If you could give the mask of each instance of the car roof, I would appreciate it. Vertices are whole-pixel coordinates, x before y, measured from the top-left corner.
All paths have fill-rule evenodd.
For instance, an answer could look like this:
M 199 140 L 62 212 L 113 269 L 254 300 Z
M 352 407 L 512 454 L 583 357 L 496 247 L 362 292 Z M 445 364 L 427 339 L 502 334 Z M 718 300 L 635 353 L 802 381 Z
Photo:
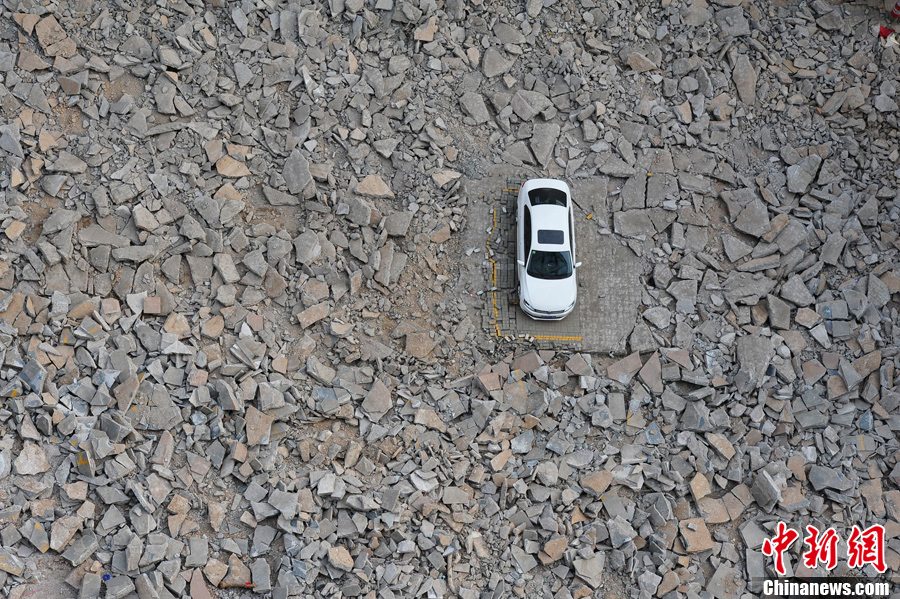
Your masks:
M 532 249 L 548 251 L 562 251 L 571 249 L 569 234 L 568 208 L 555 205 L 539 205 L 531 207 L 532 237 Z M 538 233 L 541 230 L 563 231 L 563 244 L 544 244 L 538 243 Z

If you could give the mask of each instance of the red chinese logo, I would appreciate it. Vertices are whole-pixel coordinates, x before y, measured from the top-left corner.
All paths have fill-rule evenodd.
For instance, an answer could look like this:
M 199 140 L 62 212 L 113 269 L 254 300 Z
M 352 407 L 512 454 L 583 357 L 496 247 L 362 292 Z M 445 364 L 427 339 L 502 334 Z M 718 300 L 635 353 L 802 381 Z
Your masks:
M 809 535 L 804 538 L 804 543 L 810 547 L 803 555 L 803 564 L 809 568 L 817 568 L 819 563 L 823 563 L 827 570 L 831 570 L 835 568 L 837 564 L 837 546 L 839 538 L 834 528 L 829 528 L 820 534 L 820 532 L 815 526 L 809 525 L 806 528 Z
M 887 570 L 884 555 L 884 547 L 885 531 L 884 526 L 876 524 L 863 530 L 854 525 L 847 541 L 847 564 L 849 568 L 860 568 L 871 564 L 880 574 Z M 812 525 L 806 525 L 807 535 L 803 542 L 810 548 L 802 554 L 803 565 L 808 568 L 817 568 L 821 563 L 828 571 L 837 567 L 838 555 L 837 546 L 840 539 L 834 528 L 829 528 L 823 531 Z M 800 535 L 796 530 L 787 527 L 784 522 L 778 522 L 775 537 L 764 539 L 761 553 L 774 558 L 775 569 L 779 576 L 787 575 L 783 554 L 799 539 Z
M 777 526 L 777 531 L 776 536 L 771 539 L 765 539 L 762 546 L 762 550 L 763 554 L 775 558 L 775 569 L 778 574 L 782 576 L 786 575 L 786 570 L 784 564 L 784 558 L 783 553 L 800 537 L 799 533 L 795 530 L 787 528 L 784 522 L 779 522 Z
M 884 540 L 885 530 L 883 526 L 875 524 L 861 531 L 858 526 L 853 526 L 850 536 L 847 542 L 848 548 L 848 566 L 852 568 L 860 568 L 870 563 L 879 573 L 883 573 L 887 570 L 884 558 Z

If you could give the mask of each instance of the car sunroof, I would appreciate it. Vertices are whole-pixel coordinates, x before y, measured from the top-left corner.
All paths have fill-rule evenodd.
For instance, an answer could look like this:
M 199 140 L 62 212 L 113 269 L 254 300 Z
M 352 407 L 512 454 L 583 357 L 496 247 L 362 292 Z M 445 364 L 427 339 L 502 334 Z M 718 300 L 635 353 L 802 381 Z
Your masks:
M 538 230 L 537 235 L 537 241 L 541 244 L 564 244 L 564 232 L 561 230 Z
M 530 202 L 533 206 L 544 205 L 556 205 L 566 207 L 566 196 L 565 192 L 557 189 L 542 188 L 532 190 L 528 193 Z

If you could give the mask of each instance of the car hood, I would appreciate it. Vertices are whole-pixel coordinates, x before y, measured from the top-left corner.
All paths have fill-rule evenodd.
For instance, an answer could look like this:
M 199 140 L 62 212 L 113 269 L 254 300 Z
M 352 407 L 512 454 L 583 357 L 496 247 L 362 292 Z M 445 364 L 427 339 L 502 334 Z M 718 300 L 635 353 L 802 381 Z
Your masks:
M 532 308 L 544 311 L 557 311 L 567 309 L 576 300 L 576 278 L 574 273 L 566 279 L 540 279 L 528 275 L 524 276 L 523 298 Z

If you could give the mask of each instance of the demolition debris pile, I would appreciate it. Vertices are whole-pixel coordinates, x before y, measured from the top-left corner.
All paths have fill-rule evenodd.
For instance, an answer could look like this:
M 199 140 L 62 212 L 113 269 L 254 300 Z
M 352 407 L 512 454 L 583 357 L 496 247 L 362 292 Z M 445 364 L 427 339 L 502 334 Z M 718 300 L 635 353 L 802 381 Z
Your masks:
M 8 598 L 347 597 L 737 597 L 757 593 L 772 565 L 760 548 L 782 520 L 796 528 L 884 524 L 890 532 L 887 567 L 900 568 L 900 469 L 898 465 L 900 313 L 897 54 L 871 36 L 884 14 L 870 7 L 790 0 L 530 1 L 345 0 L 286 2 L 164 0 L 129 9 L 122 3 L 6 1 L 0 16 L 0 354 L 0 593 Z M 490 224 L 474 220 L 467 183 L 488 175 L 530 174 L 597 180 L 604 193 L 577 199 L 595 218 L 582 222 L 628 246 L 642 263 L 643 301 L 622 357 L 512 344 L 480 329 L 484 283 L 464 274 L 484 259 L 483 247 L 461 243 L 468 230 L 481 240 Z M 584 255 L 583 277 L 603 267 Z M 793 554 L 791 572 L 805 571 Z

